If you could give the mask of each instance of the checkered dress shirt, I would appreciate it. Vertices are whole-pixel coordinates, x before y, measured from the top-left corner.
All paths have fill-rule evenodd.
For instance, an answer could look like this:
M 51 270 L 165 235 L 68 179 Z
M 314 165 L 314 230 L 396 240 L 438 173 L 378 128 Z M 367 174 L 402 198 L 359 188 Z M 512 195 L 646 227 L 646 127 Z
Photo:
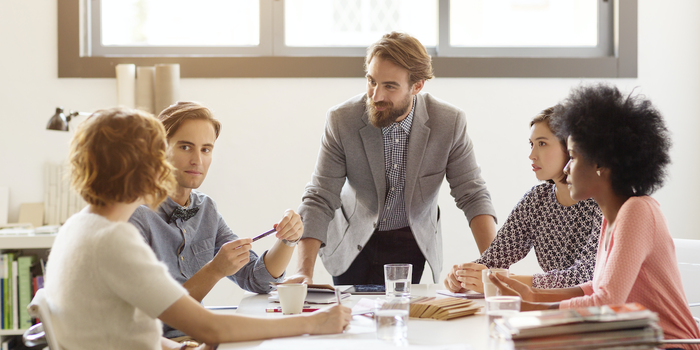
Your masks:
M 408 144 L 410 133 L 416 102 L 416 98 L 414 95 L 413 106 L 407 117 L 400 122 L 391 124 L 390 126 L 382 128 L 384 148 L 385 166 L 385 171 L 387 186 L 387 190 L 385 203 L 378 227 L 379 231 L 386 231 L 393 230 L 409 226 L 408 218 L 406 214 L 404 196 Z

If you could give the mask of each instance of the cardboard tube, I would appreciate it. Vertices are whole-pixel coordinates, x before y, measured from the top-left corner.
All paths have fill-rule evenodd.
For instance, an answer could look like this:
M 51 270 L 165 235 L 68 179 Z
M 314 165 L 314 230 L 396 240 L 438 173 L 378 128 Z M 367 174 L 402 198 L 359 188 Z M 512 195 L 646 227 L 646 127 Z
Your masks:
M 155 113 L 155 67 L 136 67 L 136 87 L 135 108 L 151 113 Z
M 117 105 L 131 108 L 135 107 L 135 64 L 118 64 L 116 67 L 117 93 Z
M 155 67 L 155 109 L 154 114 L 158 115 L 163 110 L 172 104 L 176 103 L 179 98 L 179 86 L 180 68 L 179 64 L 157 64 Z

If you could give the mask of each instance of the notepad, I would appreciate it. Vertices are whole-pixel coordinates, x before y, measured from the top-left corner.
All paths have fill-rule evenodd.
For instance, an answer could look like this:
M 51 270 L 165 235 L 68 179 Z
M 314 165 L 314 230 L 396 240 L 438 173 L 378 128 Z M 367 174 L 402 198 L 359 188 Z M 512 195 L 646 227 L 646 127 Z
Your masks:
M 313 291 L 307 291 L 305 302 L 309 304 L 331 304 L 336 303 L 336 298 L 334 293 L 328 293 L 324 291 L 319 292 Z M 273 302 L 279 302 L 279 297 L 277 292 L 271 292 L 271 295 L 268 297 L 268 301 Z M 341 295 L 341 299 L 345 299 L 350 297 L 350 294 L 342 293 Z

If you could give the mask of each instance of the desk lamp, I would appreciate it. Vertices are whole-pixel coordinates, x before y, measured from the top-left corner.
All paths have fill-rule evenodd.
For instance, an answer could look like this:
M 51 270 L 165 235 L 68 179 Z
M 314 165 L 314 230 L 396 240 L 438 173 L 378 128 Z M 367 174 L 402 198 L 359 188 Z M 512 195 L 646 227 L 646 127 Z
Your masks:
M 51 118 L 47 124 L 46 129 L 49 130 L 65 131 L 69 131 L 69 124 L 71 120 L 78 116 L 89 116 L 89 113 L 84 113 L 76 111 L 71 111 L 66 115 L 62 107 L 57 107 L 55 113 Z

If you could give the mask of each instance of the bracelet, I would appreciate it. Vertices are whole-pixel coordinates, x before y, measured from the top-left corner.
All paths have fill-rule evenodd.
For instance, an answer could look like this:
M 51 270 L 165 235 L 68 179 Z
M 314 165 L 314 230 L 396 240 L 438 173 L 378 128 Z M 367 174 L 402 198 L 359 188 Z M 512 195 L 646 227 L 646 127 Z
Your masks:
M 301 239 L 301 238 L 298 239 L 293 241 L 285 240 L 287 239 L 282 239 L 282 243 L 290 247 L 295 247 Z

